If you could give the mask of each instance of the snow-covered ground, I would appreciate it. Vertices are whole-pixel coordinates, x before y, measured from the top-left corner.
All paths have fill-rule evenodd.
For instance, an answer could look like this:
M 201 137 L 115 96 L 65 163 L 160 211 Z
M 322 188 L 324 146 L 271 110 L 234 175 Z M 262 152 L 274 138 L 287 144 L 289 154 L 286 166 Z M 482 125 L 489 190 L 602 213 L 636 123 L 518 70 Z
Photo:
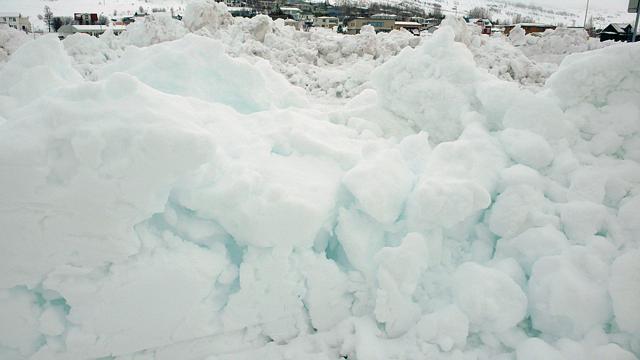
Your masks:
M 453 17 L 432 35 L 415 37 L 406 32 L 344 36 L 322 29 L 304 33 L 263 16 L 247 19 L 232 18 L 221 4 L 201 0 L 186 6 L 184 22 L 157 15 L 135 23 L 121 35 L 28 38 L 8 28 L 0 29 L 0 300 L 0 359 L 429 359 L 564 360 L 637 359 L 640 354 L 640 74 L 640 45 L 596 43 L 577 30 L 559 29 L 534 38 L 514 29 L 510 38 L 485 36 Z

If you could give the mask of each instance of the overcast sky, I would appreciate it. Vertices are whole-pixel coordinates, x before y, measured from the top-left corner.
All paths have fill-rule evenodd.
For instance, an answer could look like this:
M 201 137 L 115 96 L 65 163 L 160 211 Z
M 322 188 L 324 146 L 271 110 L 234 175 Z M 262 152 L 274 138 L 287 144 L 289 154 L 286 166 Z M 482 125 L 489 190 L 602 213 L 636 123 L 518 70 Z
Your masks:
M 515 0 L 519 2 L 534 4 L 544 6 L 551 6 L 555 8 L 570 8 L 574 9 L 585 8 L 587 0 Z M 626 11 L 629 0 L 590 0 L 590 7 L 597 8 L 603 8 Z

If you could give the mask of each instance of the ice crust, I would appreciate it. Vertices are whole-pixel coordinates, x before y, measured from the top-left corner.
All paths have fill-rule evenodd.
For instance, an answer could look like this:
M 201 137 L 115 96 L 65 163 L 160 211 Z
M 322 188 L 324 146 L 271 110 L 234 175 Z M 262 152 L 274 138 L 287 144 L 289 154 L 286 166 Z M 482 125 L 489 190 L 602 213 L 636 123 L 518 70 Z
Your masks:
M 184 22 L 153 16 L 117 37 L 109 33 L 98 39 L 76 34 L 60 42 L 55 36 L 5 41 L 18 35 L 0 28 L 0 85 L 0 295 L 0 359 L 71 359 L 112 357 L 119 359 L 577 359 L 637 359 L 640 354 L 640 106 L 640 69 L 624 65 L 640 63 L 640 45 L 613 45 L 602 48 L 564 28 L 532 40 L 515 31 L 509 39 L 482 36 L 458 20 L 450 20 L 432 36 L 414 37 L 406 32 L 344 36 L 325 30 L 302 33 L 261 16 L 250 19 L 232 19 L 222 4 L 200 0 L 187 8 Z M 512 76 L 483 62 L 498 48 L 516 63 L 523 60 L 524 77 Z M 534 49 L 554 55 L 547 66 L 526 54 Z

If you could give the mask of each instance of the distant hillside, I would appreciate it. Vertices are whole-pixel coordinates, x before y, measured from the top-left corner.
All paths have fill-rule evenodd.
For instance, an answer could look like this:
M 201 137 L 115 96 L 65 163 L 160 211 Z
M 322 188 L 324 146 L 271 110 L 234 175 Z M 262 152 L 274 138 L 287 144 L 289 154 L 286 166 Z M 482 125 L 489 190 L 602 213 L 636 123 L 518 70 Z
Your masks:
M 584 19 L 584 9 L 554 8 L 526 5 L 514 1 L 504 0 L 346 0 L 352 3 L 361 6 L 366 6 L 371 3 L 376 3 L 393 5 L 402 4 L 421 7 L 433 11 L 437 9 L 446 15 L 466 15 L 471 8 L 478 7 L 483 7 L 490 10 L 493 18 L 503 22 L 510 21 L 518 14 L 524 18 L 530 18 L 537 22 L 556 24 L 563 24 L 567 26 L 582 26 Z M 132 14 L 141 6 L 148 10 L 155 8 L 173 8 L 177 11 L 183 9 L 190 0 L 0 0 L 0 11 L 16 11 L 30 17 L 33 24 L 39 28 L 44 28 L 43 23 L 37 19 L 37 15 L 42 13 L 45 5 L 50 6 L 55 15 L 64 15 L 68 16 L 76 12 L 95 12 L 109 16 L 115 13 L 122 14 Z M 594 18 L 595 26 L 603 27 L 612 22 L 633 22 L 633 15 L 626 13 L 625 8 L 618 11 L 592 9 L 590 13 Z M 345 0 L 328 0 L 332 3 Z

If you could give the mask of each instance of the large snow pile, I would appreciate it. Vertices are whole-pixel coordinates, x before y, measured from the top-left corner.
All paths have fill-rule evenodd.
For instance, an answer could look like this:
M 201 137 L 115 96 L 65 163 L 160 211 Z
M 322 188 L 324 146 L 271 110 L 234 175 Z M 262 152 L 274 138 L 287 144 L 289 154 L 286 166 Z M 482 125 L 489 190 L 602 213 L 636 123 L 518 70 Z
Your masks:
M 473 54 L 478 66 L 486 69 L 495 76 L 505 80 L 516 81 L 524 85 L 542 85 L 552 73 L 556 71 L 561 61 L 570 54 L 599 49 L 610 45 L 614 42 L 601 42 L 595 38 L 589 38 L 588 34 L 582 29 L 575 29 L 559 28 L 555 30 L 547 30 L 541 34 L 532 34 L 526 35 L 520 25 L 516 25 L 507 37 L 482 35 L 478 26 L 467 24 L 463 19 L 450 18 L 445 19 L 444 24 L 454 28 L 456 33 L 456 40 L 465 44 Z
M 10 55 L 17 50 L 17 48 L 29 40 L 29 36 L 25 32 L 14 29 L 5 24 L 0 25 L 0 65 L 7 60 Z
M 551 63 L 559 64 L 568 54 L 583 52 L 602 48 L 611 45 L 613 41 L 602 42 L 597 38 L 590 38 L 584 29 L 563 28 L 559 28 L 554 30 L 550 29 L 541 34 L 531 34 L 524 36 L 517 36 L 514 38 L 510 33 L 510 38 L 515 45 L 519 45 L 524 54 L 531 59 L 538 62 Z M 514 30 L 524 32 L 518 25 Z
M 403 33 L 347 37 L 325 32 L 298 33 L 262 17 L 227 23 L 216 9 L 201 10 L 209 19 L 193 34 L 147 46 L 111 48 L 109 43 L 126 40 L 73 37 L 60 42 L 55 36 L 43 36 L 18 48 L 0 69 L 0 247 L 0 358 L 237 359 L 636 359 L 640 353 L 640 105 L 640 70 L 626 65 L 640 62 L 640 46 L 624 44 L 568 56 L 542 88 L 534 92 L 494 76 L 477 62 L 477 53 L 463 42 L 455 25 L 445 26 L 413 48 L 385 50 L 385 40 Z M 309 39 L 327 59 L 338 50 L 345 56 L 368 60 L 373 67 L 370 84 L 346 104 L 310 95 L 287 81 L 271 60 L 285 54 L 270 37 Z M 85 55 L 104 52 L 104 44 L 117 55 L 102 62 Z M 264 49 L 251 57 L 243 48 Z M 292 65 L 301 51 L 290 53 Z M 239 44 L 225 37 L 235 33 Z

